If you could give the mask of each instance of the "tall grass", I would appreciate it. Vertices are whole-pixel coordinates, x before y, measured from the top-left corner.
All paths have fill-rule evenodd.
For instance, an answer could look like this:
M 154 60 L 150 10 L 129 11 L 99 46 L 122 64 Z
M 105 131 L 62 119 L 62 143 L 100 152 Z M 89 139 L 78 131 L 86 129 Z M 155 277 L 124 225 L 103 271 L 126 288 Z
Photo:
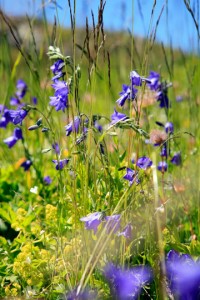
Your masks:
M 16 81 L 23 78 L 28 87 L 25 96 L 18 99 L 25 103 L 26 117 L 21 123 L 13 125 L 12 117 L 6 128 L 1 128 L 0 181 L 0 298 L 6 299 L 86 299 L 182 299 L 181 290 L 195 298 L 193 289 L 184 290 L 184 281 L 198 279 L 195 288 L 199 288 L 199 272 L 191 270 L 191 277 L 185 278 L 185 272 L 177 274 L 183 289 L 178 291 L 173 275 L 169 270 L 169 261 L 165 259 L 170 250 L 177 250 L 175 265 L 184 254 L 191 255 L 195 261 L 200 253 L 199 166 L 199 89 L 198 85 L 200 77 L 199 56 L 156 43 L 156 34 L 162 14 L 168 5 L 167 1 L 160 11 L 159 16 L 155 18 L 156 0 L 152 7 L 147 39 L 141 40 L 134 36 L 134 24 L 131 32 L 111 33 L 104 29 L 104 18 L 105 2 L 100 0 L 98 12 L 91 12 L 92 27 L 87 18 L 85 28 L 76 28 L 76 1 L 68 0 L 67 7 L 70 13 L 71 30 L 62 29 L 57 10 L 54 25 L 48 25 L 44 1 L 42 22 L 27 17 L 27 33 L 30 37 L 27 44 L 24 37 L 19 37 L 12 20 L 1 11 L 1 58 L 0 76 L 2 84 L 1 104 L 11 109 L 21 109 L 11 107 L 10 98 L 16 95 Z M 137 87 L 137 95 L 133 101 L 127 100 L 123 108 L 116 104 L 122 84 L 130 85 L 129 75 L 135 69 L 142 78 L 147 78 L 151 69 L 161 74 L 160 82 L 168 87 L 170 106 L 161 108 L 156 100 L 156 91 L 150 90 L 148 79 Z M 49 104 L 49 98 L 56 93 L 52 87 L 54 73 L 49 69 L 59 58 L 64 61 L 63 76 L 57 80 L 66 82 L 69 89 L 68 105 L 64 112 Z M 9 150 L 4 140 L 12 135 L 15 127 L 22 129 L 23 137 Z M 184 1 L 187 9 L 194 21 L 194 27 L 199 34 L 198 20 L 188 1 Z M 148 273 L 148 278 L 139 280 L 138 292 L 134 288 L 133 278 L 137 282 L 138 269 Z M 111 119 L 114 109 L 128 117 L 115 123 Z M 138 158 L 147 157 L 153 162 L 147 167 L 140 167 Z M 38 26 L 42 32 L 43 40 L 38 48 L 35 30 Z M 166 122 L 173 122 L 174 132 L 163 132 Z M 166 161 L 169 166 L 166 172 L 157 168 L 160 161 Z M 181 152 L 181 162 L 171 163 L 174 154 Z M 132 183 L 126 175 L 130 168 L 135 176 Z M 21 165 L 28 160 L 33 164 L 25 171 Z M 71 122 L 72 133 L 67 136 L 65 126 Z M 165 144 L 168 157 L 159 155 Z M 181 264 L 177 268 L 189 270 L 183 259 Z M 96 212 L 97 218 L 87 223 L 84 217 L 91 218 Z M 15 46 L 10 46 L 8 35 L 13 37 Z M 75 117 L 79 118 L 79 129 L 75 130 Z M 55 143 L 59 144 L 60 151 L 55 151 Z M 155 136 L 162 141 L 156 146 Z M 66 166 L 62 165 L 62 159 L 67 159 Z M 37 104 L 33 103 L 32 97 L 37 97 Z M 114 270 L 109 278 L 108 268 Z M 5 112 L 5 108 L 1 107 L 1 117 Z M 44 181 L 46 176 L 50 177 L 51 181 Z M 51 160 L 57 160 L 58 167 L 54 164 Z M 134 91 L 131 85 L 130 98 Z M 118 267 L 109 267 L 111 262 Z M 128 227 L 131 232 L 124 231 Z M 192 262 L 196 266 L 199 262 Z

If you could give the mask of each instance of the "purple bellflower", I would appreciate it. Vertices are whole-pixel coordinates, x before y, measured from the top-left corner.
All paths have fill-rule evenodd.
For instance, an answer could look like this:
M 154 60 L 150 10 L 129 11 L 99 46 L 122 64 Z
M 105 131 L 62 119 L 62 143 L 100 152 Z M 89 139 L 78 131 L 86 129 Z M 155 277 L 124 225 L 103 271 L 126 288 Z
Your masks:
M 50 185 L 52 182 L 52 178 L 51 180 L 50 176 L 45 176 L 43 179 L 44 184 L 46 185 Z
M 167 145 L 168 144 L 164 143 L 161 149 L 160 156 L 162 157 L 166 157 L 166 159 L 168 155 L 167 152 Z
M 28 111 L 23 109 L 19 109 L 17 110 L 9 110 L 9 114 L 13 124 L 17 125 L 18 124 L 22 125 L 22 123 L 23 119 L 27 116 L 28 112 Z
M 64 109 L 68 107 L 68 99 L 69 89 L 67 83 L 63 81 L 60 81 L 56 80 L 52 86 L 55 90 L 55 93 L 53 97 L 50 97 L 51 101 L 49 103 L 50 105 L 55 107 L 56 111 L 62 110 L 63 112 L 66 110 Z
M 151 280 L 152 276 L 152 272 L 150 268 L 144 266 L 140 266 L 129 269 L 123 269 L 118 267 L 111 263 L 108 263 L 104 269 L 104 275 L 108 281 L 110 286 L 113 299 L 124 300 L 131 300 L 138 299 L 139 294 L 141 293 L 142 287 L 148 284 Z
M 166 264 L 166 268 L 169 285 L 171 291 L 177 299 L 182 300 L 193 300 L 200 299 L 200 261 L 195 262 L 190 255 L 185 254 L 181 254 L 171 249 L 167 255 Z
M 128 180 L 130 185 L 132 185 L 135 180 L 137 184 L 138 183 L 139 183 L 138 177 L 138 173 L 135 171 L 129 168 L 126 168 L 126 174 L 122 177 L 126 180 Z
M 167 95 L 167 91 L 161 90 L 157 92 L 156 96 L 157 100 L 159 103 L 160 108 L 169 108 L 169 100 Z
M 28 171 L 31 165 L 32 165 L 32 161 L 31 160 L 28 160 L 24 161 L 21 165 L 21 167 L 25 168 L 24 169 L 24 171 Z
M 143 80 L 139 74 L 135 71 L 131 71 L 130 73 L 130 77 L 132 88 L 135 84 L 137 86 L 141 86 L 142 84 L 142 80 Z
M 9 148 L 12 148 L 16 143 L 19 139 L 23 139 L 22 132 L 23 131 L 19 128 L 15 128 L 12 136 L 4 140 L 3 142 L 8 145 Z
M 162 161 L 158 163 L 157 169 L 163 173 L 167 171 L 168 166 L 166 162 L 164 161 Z
M 150 83 L 148 83 L 149 88 L 154 91 L 157 91 L 159 89 L 160 85 L 160 74 L 153 71 L 150 71 L 149 77 L 148 78 L 150 81 Z
M 142 169 L 146 170 L 146 169 L 151 167 L 152 166 L 152 162 L 149 158 L 144 156 L 144 157 L 139 158 L 136 163 L 137 166 Z
M 101 212 L 96 212 L 92 213 L 85 217 L 82 217 L 80 220 L 84 222 L 85 222 L 85 228 L 88 230 L 93 230 L 94 232 L 94 234 L 96 234 L 98 227 L 101 223 L 102 221 L 103 213 Z
M 165 132 L 168 133 L 173 133 L 174 131 L 174 126 L 172 122 L 167 122 L 165 125 Z
M 12 121 L 12 119 L 10 115 L 10 111 L 4 106 L 3 108 L 2 106 L 1 113 L 3 113 L 1 118 L 0 119 L 0 128 L 6 128 L 8 123 Z
M 74 132 L 78 133 L 81 122 L 80 117 L 76 116 L 74 119 L 74 121 L 72 121 L 67 125 L 65 127 L 66 132 L 66 136 L 68 136 L 73 132 Z
M 182 153 L 179 152 L 175 153 L 171 160 L 172 163 L 176 165 L 181 165 L 182 159 L 181 158 L 181 154 Z
M 123 84 L 122 87 L 122 92 L 119 93 L 120 97 L 116 102 L 118 105 L 122 107 L 122 105 L 123 107 L 127 99 L 131 100 L 130 99 L 130 95 L 131 91 L 130 86 Z
M 61 160 L 52 160 L 52 161 L 56 166 L 56 170 L 62 170 L 65 166 L 66 165 L 68 164 L 69 160 L 70 159 L 63 159 Z
M 25 95 L 27 90 L 27 86 L 25 82 L 21 79 L 20 78 L 17 82 L 16 87 L 17 91 L 16 89 L 15 96 L 13 97 L 11 97 L 10 102 L 11 105 L 20 107 L 24 106 L 24 102 L 23 104 L 21 101 Z
M 120 121 L 123 121 L 127 119 L 128 117 L 124 114 L 120 113 L 115 110 L 114 111 L 114 112 L 111 116 L 112 121 L 111 124 L 114 124 Z
M 128 239 L 132 239 L 132 230 L 133 228 L 131 224 L 127 224 L 124 228 L 122 232 L 118 233 L 118 236 L 123 236 Z
M 52 143 L 52 148 L 54 149 L 55 153 L 59 155 L 60 153 L 60 148 L 58 143 L 54 143 L 53 145 Z
M 58 59 L 50 68 L 54 75 L 56 75 L 51 79 L 54 81 L 60 78 L 61 77 L 63 77 L 64 73 L 63 74 L 62 70 L 65 64 L 63 60 L 62 59 Z

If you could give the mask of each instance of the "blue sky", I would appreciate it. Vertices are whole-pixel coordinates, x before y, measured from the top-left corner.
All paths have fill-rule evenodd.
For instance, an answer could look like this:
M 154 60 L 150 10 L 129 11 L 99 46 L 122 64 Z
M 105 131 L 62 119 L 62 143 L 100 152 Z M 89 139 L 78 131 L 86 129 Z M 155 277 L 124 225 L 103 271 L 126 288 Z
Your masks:
M 197 50 L 197 35 L 193 20 L 186 9 L 183 0 L 157 0 L 151 31 L 155 26 L 156 22 L 164 4 L 165 6 L 160 21 L 157 32 L 156 39 L 163 42 L 165 44 L 169 44 L 171 39 L 173 47 L 179 47 L 187 51 Z M 104 13 L 104 28 L 111 30 L 122 30 L 133 29 L 134 34 L 142 36 L 146 36 L 149 28 L 151 13 L 154 0 L 107 0 Z M 19 15 L 28 14 L 34 17 L 41 16 L 42 12 L 42 0 L 0 0 L 0 5 L 7 14 L 14 15 Z M 46 12 L 49 21 L 53 22 L 54 16 L 58 14 L 60 24 L 64 26 L 70 26 L 69 9 L 67 4 L 68 0 L 57 0 L 57 2 L 61 8 L 55 9 L 55 6 L 50 2 L 53 0 L 44 0 Z M 91 22 L 91 9 L 96 17 L 97 15 L 99 0 L 76 0 L 77 10 L 77 25 L 80 26 L 84 25 L 86 16 L 87 16 Z M 198 10 L 197 6 L 198 0 L 190 0 L 191 5 L 197 12 Z

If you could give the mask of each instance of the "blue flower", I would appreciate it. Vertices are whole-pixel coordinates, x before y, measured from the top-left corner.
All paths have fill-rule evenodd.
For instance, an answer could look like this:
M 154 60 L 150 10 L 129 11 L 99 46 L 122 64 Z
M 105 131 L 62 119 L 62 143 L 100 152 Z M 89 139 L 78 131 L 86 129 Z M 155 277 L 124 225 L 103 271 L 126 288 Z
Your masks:
M 159 104 L 160 108 L 169 108 L 169 101 L 166 91 L 161 90 L 159 91 L 158 91 L 156 95 L 157 101 L 161 102 Z
M 135 171 L 129 168 L 126 168 L 126 174 L 122 177 L 126 180 L 128 180 L 130 185 L 132 185 L 135 180 L 137 184 L 138 183 L 139 183 L 138 177 L 138 173 Z
M 93 230 L 95 235 L 97 231 L 99 225 L 101 224 L 102 220 L 103 213 L 101 212 L 95 212 L 93 213 L 92 213 L 85 217 L 82 217 L 80 220 L 84 222 L 85 222 L 85 228 L 88 230 Z
M 52 178 L 51 180 L 50 176 L 45 176 L 43 179 L 43 180 L 46 185 L 50 185 L 52 182 Z
M 115 110 L 114 111 L 114 112 L 111 116 L 112 121 L 111 124 L 114 124 L 120 121 L 123 121 L 128 118 L 125 114 L 120 113 Z
M 167 171 L 168 166 L 166 162 L 164 161 L 162 161 L 158 163 L 157 169 L 163 173 Z
M 139 158 L 136 163 L 136 165 L 140 168 L 145 170 L 150 167 L 152 166 L 152 162 L 149 158 L 144 156 L 144 157 Z
M 17 125 L 18 124 L 22 125 L 22 122 L 24 118 L 25 118 L 28 113 L 28 111 L 23 109 L 19 109 L 17 110 L 9 110 L 9 114 L 13 124 Z
M 66 132 L 66 136 L 68 136 L 73 132 L 74 132 L 78 133 L 81 122 L 80 117 L 76 116 L 74 119 L 74 121 L 72 121 L 67 125 L 65 127 Z
M 1 110 L 0 112 L 3 113 L 1 118 L 0 119 L 0 128 L 6 128 L 8 123 L 12 121 L 12 119 L 10 115 L 10 111 L 4 106 L 3 107 L 2 105 Z
M 68 165 L 69 159 L 63 159 L 61 160 L 52 160 L 52 161 L 56 166 L 56 170 L 62 170 L 67 163 Z
M 58 81 L 57 79 L 53 85 L 52 83 L 52 87 L 55 89 L 55 93 L 53 97 L 50 97 L 51 101 L 49 103 L 50 105 L 55 107 L 56 111 L 62 110 L 64 112 L 66 107 L 68 107 L 68 99 L 69 89 L 67 83 L 63 81 Z
M 56 75 L 51 79 L 54 81 L 61 77 L 63 77 L 64 73 L 63 74 L 62 70 L 65 64 L 63 60 L 62 59 L 58 59 L 50 68 L 54 75 Z
M 172 163 L 176 165 L 181 165 L 182 159 L 181 158 L 181 154 L 182 153 L 179 152 L 175 153 L 171 160 Z
M 166 264 L 167 275 L 169 282 L 169 286 L 176 299 L 183 300 L 193 300 L 200 299 L 200 261 L 195 262 L 190 255 L 185 254 L 181 254 L 171 249 L 167 255 Z
M 112 231 L 114 233 L 115 233 L 119 230 L 120 226 L 120 215 L 110 215 L 112 216 L 107 216 L 103 219 L 106 221 L 106 229 L 107 233 L 110 233 Z
M 27 160 L 25 161 L 21 164 L 21 167 L 25 168 L 24 169 L 24 171 L 30 170 L 29 169 L 32 164 L 32 161 L 31 160 Z
M 60 153 L 60 148 L 58 143 L 54 143 L 53 145 L 52 143 L 52 148 L 54 149 L 55 153 L 59 155 Z
M 16 93 L 15 93 L 18 98 L 18 99 L 22 99 L 25 95 L 27 90 L 27 86 L 25 82 L 21 79 L 20 78 L 17 82 L 16 87 L 17 89 Z
M 165 125 L 165 129 L 166 133 L 173 133 L 174 131 L 174 126 L 172 122 L 167 122 Z
M 12 148 L 16 143 L 19 139 L 23 139 L 22 132 L 23 131 L 19 128 L 15 128 L 12 136 L 4 140 L 3 142 L 8 145 L 9 148 Z
M 144 266 L 140 266 L 129 269 L 123 269 L 111 263 L 108 263 L 104 269 L 104 275 L 108 281 L 109 282 L 113 299 L 124 300 L 131 300 L 138 299 L 138 297 L 142 289 L 142 287 L 146 285 L 151 281 L 152 277 L 152 272 L 150 268 Z
M 161 149 L 160 156 L 162 157 L 166 157 L 166 159 L 168 155 L 167 152 L 167 145 L 168 144 L 164 143 Z
M 131 71 L 130 74 L 130 78 L 132 86 L 133 87 L 134 85 L 139 86 L 143 85 L 142 84 L 142 80 L 143 80 L 139 74 L 135 71 Z
M 127 224 L 123 230 L 122 232 L 118 233 L 118 236 L 123 236 L 128 239 L 131 239 L 132 237 L 132 230 L 133 228 L 131 224 Z
M 149 88 L 152 90 L 157 91 L 159 89 L 160 85 L 160 74 L 153 71 L 150 71 L 149 77 L 147 78 L 151 81 L 148 84 Z

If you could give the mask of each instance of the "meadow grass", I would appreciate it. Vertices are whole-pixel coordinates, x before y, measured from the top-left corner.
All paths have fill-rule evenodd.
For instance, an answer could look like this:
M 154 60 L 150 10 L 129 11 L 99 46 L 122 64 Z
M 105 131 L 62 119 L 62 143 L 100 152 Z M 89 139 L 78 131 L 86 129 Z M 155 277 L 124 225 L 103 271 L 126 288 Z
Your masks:
M 199 56 L 193 53 L 187 53 L 155 43 L 156 30 L 160 20 L 153 20 L 156 1 L 152 7 L 148 38 L 143 40 L 135 38 L 132 33 L 113 33 L 105 31 L 103 22 L 104 2 L 100 0 L 98 13 L 93 19 L 93 27 L 89 27 L 87 21 L 85 29 L 76 29 L 76 1 L 67 3 L 71 14 L 71 30 L 64 30 L 60 24 L 48 25 L 45 14 L 39 25 L 44 39 L 38 47 L 33 31 L 38 21 L 27 19 L 27 28 L 31 37 L 28 43 L 18 37 L 11 20 L 1 11 L 1 27 L 7 34 L 2 33 L 0 77 L 2 82 L 1 97 L 1 106 L 0 200 L 0 299 L 194 299 L 199 299 L 198 289 L 200 285 L 199 262 L 200 249 L 199 144 L 199 81 L 200 77 Z M 14 145 L 10 145 L 6 138 L 11 137 L 15 128 L 23 133 L 23 138 L 14 139 Z M 152 70 L 160 74 L 157 87 L 153 87 L 148 73 Z M 122 106 L 117 104 L 122 84 L 129 86 L 129 90 L 123 91 L 122 96 L 126 97 Z M 27 113 L 22 122 L 15 120 L 11 111 Z M 10 105 L 11 96 L 26 105 L 22 107 Z M 7 38 L 10 31 L 17 46 L 11 47 Z M 64 61 L 62 68 L 54 65 L 59 59 Z M 161 161 L 167 163 L 167 171 L 158 165 Z M 167 122 L 173 123 L 174 130 L 165 128 Z M 163 98 L 163 93 L 168 93 L 169 106 Z M 8 111 L 8 124 L 4 125 L 6 108 Z M 23 79 L 22 88 L 16 86 L 18 79 Z M 59 97 L 57 105 L 49 97 Z M 185 1 L 187 8 L 194 18 L 189 3 Z M 126 117 L 120 119 L 115 110 Z M 62 76 L 52 80 L 60 71 Z M 198 22 L 193 26 L 198 32 Z M 162 92 L 160 101 L 157 92 Z M 135 87 L 138 91 L 133 98 Z M 32 97 L 38 98 L 36 104 Z M 142 80 L 141 86 L 136 80 Z M 62 88 L 56 86 L 62 82 Z M 167 153 L 161 156 L 161 150 Z M 129 73 L 134 70 L 139 74 Z M 30 166 L 24 165 L 29 160 Z M 50 69 L 53 64 L 55 72 Z M 188 285 L 190 281 L 195 285 Z

